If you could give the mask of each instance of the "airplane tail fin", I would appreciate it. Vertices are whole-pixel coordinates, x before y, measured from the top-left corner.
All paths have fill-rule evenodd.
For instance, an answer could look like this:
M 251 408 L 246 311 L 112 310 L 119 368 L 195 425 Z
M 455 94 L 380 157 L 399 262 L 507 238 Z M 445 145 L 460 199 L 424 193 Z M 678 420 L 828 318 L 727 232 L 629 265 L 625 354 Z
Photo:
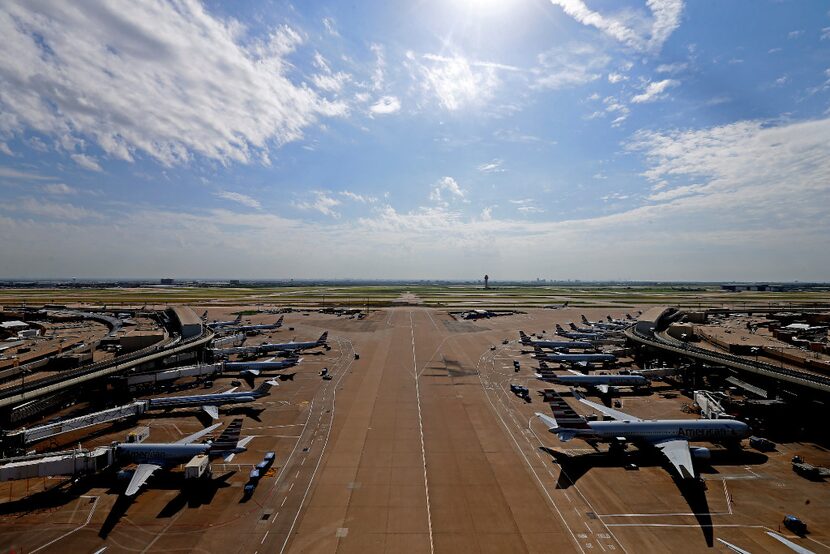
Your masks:
M 278 382 L 273 380 L 267 380 L 260 384 L 253 392 L 258 396 L 262 396 L 270 394 L 270 389 L 275 386 L 278 386 Z
M 276 328 L 280 328 L 282 326 L 284 318 L 285 317 L 281 315 L 278 319 L 275 324 Z
M 530 338 L 523 332 L 525 331 L 519 331 L 520 339 L 521 343 L 526 345 L 530 343 Z
M 557 425 L 555 432 L 559 435 L 560 440 L 565 441 L 570 440 L 574 436 L 576 431 L 583 430 L 590 430 L 587 420 L 575 412 L 556 391 L 550 390 L 546 390 L 546 395 L 545 399 L 549 404 L 553 413 L 553 417 Z
M 586 324 L 590 323 L 589 322 L 584 314 L 583 315 L 582 313 L 581 318 L 582 323 Z
M 562 333 L 565 331 L 560 324 L 557 323 L 556 326 L 556 330 L 558 333 Z
M 550 368 L 544 360 L 540 360 L 539 362 L 539 366 L 540 372 L 550 371 Z
M 317 340 L 317 344 L 320 345 L 326 345 L 327 341 L 328 331 L 324 331 L 326 332 L 323 332 L 319 339 Z
M 609 315 L 607 315 L 606 318 L 608 322 L 613 323 L 613 320 L 611 316 Z
M 242 319 L 242 315 L 240 312 L 240 315 L 239 313 L 234 321 L 236 323 L 240 323 Z
M 200 318 L 204 321 L 206 321 L 207 320 L 208 310 L 205 310 L 203 314 L 202 314 Z
M 243 420 L 241 417 L 233 420 L 223 431 L 221 435 L 213 442 L 210 448 L 210 452 L 213 453 L 222 452 L 235 449 L 239 440 L 239 436 L 242 428 Z
M 572 330 L 576 331 L 577 329 L 576 325 L 572 322 L 571 323 L 570 321 L 569 326 Z

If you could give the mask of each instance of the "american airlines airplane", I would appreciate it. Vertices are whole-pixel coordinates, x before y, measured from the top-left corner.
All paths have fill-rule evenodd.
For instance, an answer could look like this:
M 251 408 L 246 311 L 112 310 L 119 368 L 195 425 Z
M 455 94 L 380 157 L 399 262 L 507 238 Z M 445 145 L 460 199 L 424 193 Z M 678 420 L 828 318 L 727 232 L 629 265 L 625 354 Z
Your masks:
M 594 347 L 593 343 L 584 341 L 577 341 L 535 340 L 526 335 L 523 331 L 519 331 L 521 345 L 553 349 L 593 349 Z
M 540 348 L 536 348 L 533 358 L 549 362 L 564 363 L 580 363 L 615 362 L 617 359 L 615 355 L 602 353 L 587 353 L 543 352 Z
M 623 330 L 630 324 L 614 322 L 608 315 L 608 322 L 600 320 L 595 322 L 590 321 L 582 314 L 581 319 L 582 323 L 591 327 L 595 329 L 600 329 L 612 331 L 619 330 Z
M 235 418 L 214 442 L 195 442 L 222 425 L 216 424 L 173 443 L 121 443 L 116 446 L 116 455 L 121 463 L 134 463 L 138 464 L 125 491 L 125 496 L 134 496 L 144 483 L 159 469 L 168 469 L 187 462 L 197 455 L 208 455 L 210 459 L 222 457 L 227 463 L 238 453 L 246 451 L 246 446 L 254 436 L 239 439 L 243 420 Z
M 280 316 L 276 322 L 272 324 L 255 324 L 236 326 L 238 325 L 231 325 L 227 326 L 234 332 L 243 332 L 256 331 L 275 330 L 281 328 L 284 320 L 284 316 Z
M 261 371 L 276 371 L 295 366 L 301 362 L 302 358 L 296 357 L 292 357 L 281 360 L 275 362 L 273 357 L 270 360 L 258 361 L 224 362 L 223 367 L 224 371 L 233 370 L 237 370 L 241 372 L 247 372 L 255 376 L 259 375 Z
M 249 403 L 269 394 L 271 388 L 278 385 L 277 381 L 270 380 L 262 383 L 257 389 L 244 392 L 236 392 L 236 387 L 222 393 L 214 394 L 165 397 L 149 399 L 147 408 L 151 410 L 199 406 L 214 420 L 219 418 L 218 410 L 220 405 L 230 404 Z
M 589 388 L 597 390 L 600 394 L 605 395 L 616 392 L 619 387 L 631 387 L 638 388 L 650 386 L 650 381 L 644 377 L 639 375 L 602 375 L 598 374 L 586 375 L 570 369 L 571 375 L 558 375 L 550 369 L 541 365 L 545 362 L 540 362 L 540 371 L 535 374 L 537 378 L 542 381 L 562 385 Z
M 240 313 L 235 320 L 221 321 L 216 321 L 207 324 L 208 327 L 214 330 L 229 326 L 237 325 L 241 322 L 242 316 Z M 207 314 L 207 310 L 204 315 L 205 317 Z
M 327 345 L 327 337 L 328 333 L 326 330 L 316 341 L 302 342 L 274 343 L 266 343 L 257 346 L 257 352 L 264 354 L 272 352 L 292 352 L 305 350 Z
M 603 337 L 603 333 L 585 332 L 581 332 L 567 331 L 562 328 L 560 324 L 556 324 L 556 332 L 558 335 L 566 337 L 571 339 L 582 340 L 598 340 Z
M 588 421 L 573 410 L 558 394 L 550 402 L 554 417 L 535 413 L 561 441 L 566 442 L 578 437 L 590 442 L 607 442 L 620 447 L 629 442 L 640 448 L 654 448 L 667 458 L 682 479 L 692 479 L 696 477 L 692 459 L 709 459 L 710 453 L 708 448 L 690 446 L 689 441 L 698 441 L 736 443 L 750 435 L 751 431 L 748 425 L 740 421 L 727 419 L 674 420 L 644 420 L 587 400 L 582 396 L 574 392 L 579 401 L 608 416 L 615 421 Z

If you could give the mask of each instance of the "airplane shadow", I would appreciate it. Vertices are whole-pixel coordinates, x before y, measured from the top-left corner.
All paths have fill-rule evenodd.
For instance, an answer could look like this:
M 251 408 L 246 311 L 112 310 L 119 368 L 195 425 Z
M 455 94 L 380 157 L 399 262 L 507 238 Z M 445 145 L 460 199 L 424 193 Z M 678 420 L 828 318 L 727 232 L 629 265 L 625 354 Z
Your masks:
M 185 507 L 192 508 L 197 508 L 201 506 L 210 504 L 220 488 L 226 488 L 230 486 L 226 481 L 236 472 L 230 471 L 218 477 L 207 480 L 200 480 L 195 483 L 183 483 L 179 482 L 180 490 L 179 494 L 170 501 L 158 514 L 156 518 L 168 518 L 173 516 Z
M 657 454 L 646 450 L 627 450 L 623 452 L 594 452 L 572 456 L 548 447 L 540 447 L 541 450 L 550 455 L 561 468 L 557 482 L 556 489 L 566 489 L 572 486 L 593 467 L 618 467 L 624 464 L 635 464 L 639 467 L 663 467 L 671 477 L 698 522 L 708 547 L 713 547 L 714 534 L 704 481 L 680 479 L 667 461 Z M 724 450 L 711 450 L 711 458 L 707 461 L 699 460 L 695 462 L 699 473 L 713 475 L 718 473 L 713 464 L 724 466 L 736 465 L 740 466 L 764 464 L 769 457 L 762 453 L 744 450 Z
M 128 497 L 123 494 L 119 494 L 114 505 L 107 516 L 100 529 L 98 535 L 101 538 L 106 539 L 121 519 L 126 513 L 134 501 L 134 497 Z

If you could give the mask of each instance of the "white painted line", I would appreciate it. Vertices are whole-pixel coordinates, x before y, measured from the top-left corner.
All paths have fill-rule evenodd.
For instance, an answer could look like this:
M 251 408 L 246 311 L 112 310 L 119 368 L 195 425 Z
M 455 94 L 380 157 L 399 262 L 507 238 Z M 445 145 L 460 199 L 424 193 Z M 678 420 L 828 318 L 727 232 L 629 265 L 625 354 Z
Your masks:
M 300 503 L 282 546 L 280 550 L 280 554 L 284 551 L 290 539 L 314 480 L 318 471 L 328 444 L 329 438 L 333 425 L 329 425 L 326 435 L 319 457 Z M 347 373 L 354 360 L 353 356 L 334 385 L 334 391 L 332 395 L 332 406 L 330 412 L 330 420 L 332 423 L 335 415 L 336 399 L 336 390 L 343 378 Z M 342 346 L 341 339 L 337 338 L 338 342 Z M 352 343 L 346 339 L 343 340 L 351 345 Z M 352 346 L 352 351 L 354 354 L 354 349 Z
M 280 507 L 283 507 L 287 499 L 287 497 L 285 497 L 280 505 Z
M 270 531 L 271 530 L 267 530 L 261 541 L 261 544 L 264 544 L 265 541 Z
M 289 487 L 288 492 L 291 492 L 291 489 L 292 491 L 295 483 L 296 482 L 292 482 L 290 486 Z
M 94 497 L 82 496 L 79 498 L 94 498 L 94 500 L 86 521 L 81 525 L 73 529 L 51 541 L 31 551 L 31 554 L 42 550 L 87 526 L 91 520 L 96 508 L 98 500 L 98 496 Z
M 430 545 L 430 552 L 434 554 L 434 547 L 433 534 L 431 520 L 431 512 L 428 483 L 424 440 L 422 416 L 420 397 L 419 377 L 417 367 L 414 331 L 414 325 L 411 311 L 409 311 L 413 362 L 413 373 L 415 377 L 416 396 L 417 402 L 420 439 L 420 444 L 422 453 L 424 484 L 425 488 L 426 504 L 428 522 Z

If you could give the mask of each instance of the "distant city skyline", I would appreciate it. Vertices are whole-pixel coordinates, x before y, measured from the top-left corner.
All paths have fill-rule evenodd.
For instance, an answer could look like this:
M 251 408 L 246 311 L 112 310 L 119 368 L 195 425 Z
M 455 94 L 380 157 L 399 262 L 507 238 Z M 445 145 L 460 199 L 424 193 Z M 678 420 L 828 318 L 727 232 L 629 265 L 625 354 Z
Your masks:
M 11 0 L 0 5 L 4 53 L 0 60 L 0 278 L 115 278 L 350 279 L 519 280 L 738 282 L 830 281 L 830 6 L 826 2 L 634 0 L 424 0 L 417 2 L 134 2 L 66 3 Z

